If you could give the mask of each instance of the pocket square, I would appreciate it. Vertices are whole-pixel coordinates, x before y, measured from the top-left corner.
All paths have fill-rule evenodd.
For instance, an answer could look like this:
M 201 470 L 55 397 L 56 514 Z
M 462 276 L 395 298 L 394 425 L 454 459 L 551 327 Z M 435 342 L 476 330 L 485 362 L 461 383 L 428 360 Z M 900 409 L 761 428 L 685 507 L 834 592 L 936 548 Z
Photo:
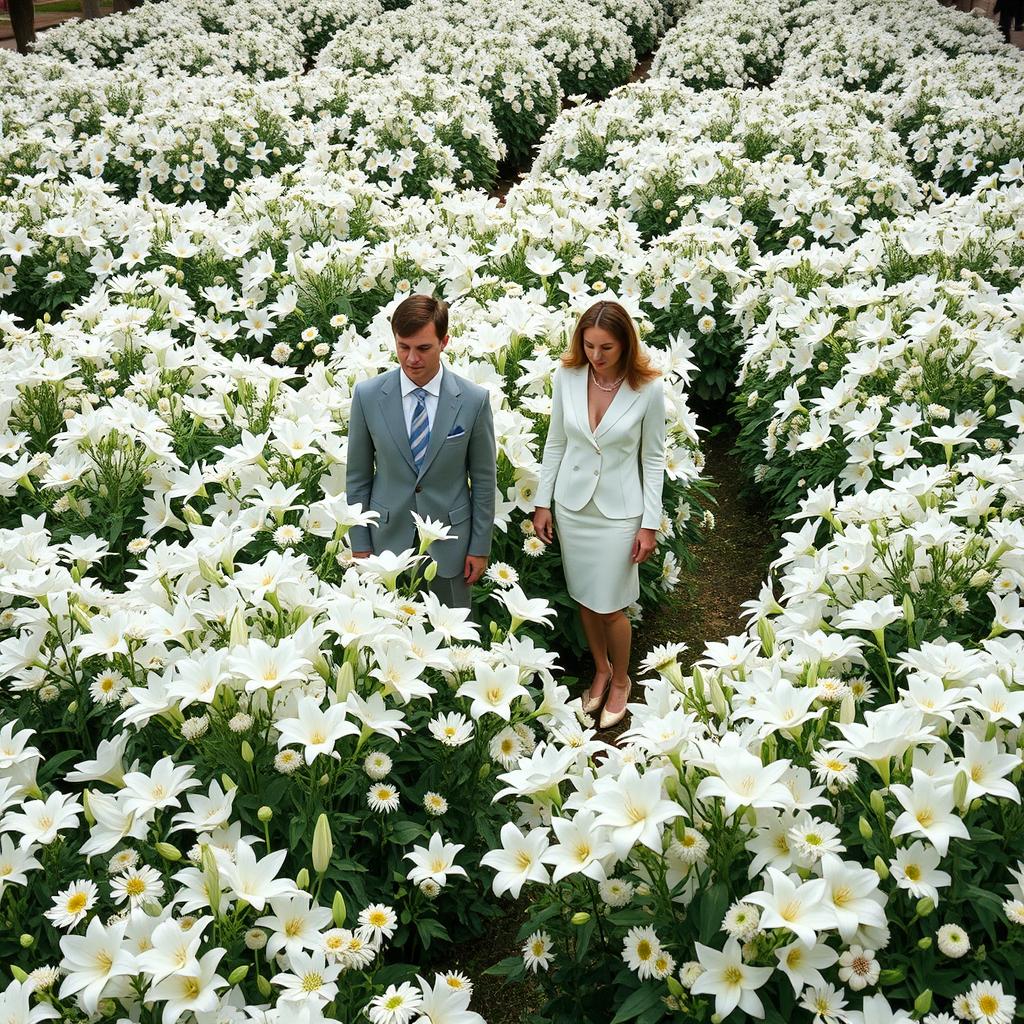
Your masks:
M 452 429 L 447 436 L 447 438 L 455 438 L 463 435 L 465 432 L 464 428 L 460 425 L 455 425 Z

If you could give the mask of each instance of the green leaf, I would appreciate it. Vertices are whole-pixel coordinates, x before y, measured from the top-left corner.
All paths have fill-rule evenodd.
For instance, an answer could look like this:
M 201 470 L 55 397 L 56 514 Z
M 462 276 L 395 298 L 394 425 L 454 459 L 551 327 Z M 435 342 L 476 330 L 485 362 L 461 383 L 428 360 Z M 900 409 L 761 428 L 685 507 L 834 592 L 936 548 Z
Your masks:
M 698 917 L 701 941 L 706 943 L 710 941 L 719 928 L 728 906 L 728 891 L 726 885 L 721 882 L 716 882 L 702 897 Z
M 661 1002 L 661 991 L 652 987 L 645 986 L 632 992 L 621 1005 L 611 1024 L 617 1024 L 634 1019 L 657 1005 Z
M 418 838 L 422 838 L 425 834 L 425 829 L 418 823 L 411 819 L 405 819 L 396 823 L 389 840 L 394 844 L 404 846 L 411 843 Z
M 510 956 L 502 960 L 498 963 L 483 971 L 485 975 L 513 977 L 518 973 L 522 971 L 524 965 L 521 957 L 517 956 Z

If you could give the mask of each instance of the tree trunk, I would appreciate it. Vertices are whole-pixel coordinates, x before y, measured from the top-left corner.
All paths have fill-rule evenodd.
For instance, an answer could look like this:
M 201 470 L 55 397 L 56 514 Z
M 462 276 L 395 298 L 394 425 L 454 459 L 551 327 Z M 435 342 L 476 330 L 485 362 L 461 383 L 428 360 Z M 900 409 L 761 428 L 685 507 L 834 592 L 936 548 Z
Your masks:
M 81 0 L 82 11 L 85 18 L 92 19 L 100 17 L 100 7 L 99 0 Z
M 141 0 L 113 0 L 112 9 L 114 13 L 124 13 L 140 5 Z
M 8 0 L 8 11 L 14 34 L 18 52 L 24 54 L 28 52 L 29 45 L 35 42 L 34 21 L 34 7 L 33 0 Z

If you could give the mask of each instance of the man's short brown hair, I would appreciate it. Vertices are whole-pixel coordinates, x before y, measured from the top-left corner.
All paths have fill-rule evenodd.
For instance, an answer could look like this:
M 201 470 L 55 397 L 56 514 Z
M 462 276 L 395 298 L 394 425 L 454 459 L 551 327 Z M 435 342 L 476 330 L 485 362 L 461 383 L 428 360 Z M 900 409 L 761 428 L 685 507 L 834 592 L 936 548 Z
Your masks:
M 391 324 L 394 335 L 399 338 L 409 338 L 429 323 L 433 323 L 438 339 L 443 340 L 448 332 L 448 305 L 444 301 L 435 299 L 431 295 L 410 295 L 398 305 L 391 316 Z

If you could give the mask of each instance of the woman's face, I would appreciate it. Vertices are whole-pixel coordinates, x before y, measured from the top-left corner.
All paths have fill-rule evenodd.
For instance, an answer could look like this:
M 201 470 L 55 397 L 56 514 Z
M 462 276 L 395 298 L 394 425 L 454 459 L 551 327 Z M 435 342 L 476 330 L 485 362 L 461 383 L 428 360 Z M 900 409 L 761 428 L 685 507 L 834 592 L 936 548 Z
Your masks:
M 608 376 L 621 371 L 623 352 L 623 344 L 602 327 L 594 326 L 585 329 L 583 333 L 583 349 L 586 357 L 598 375 Z

